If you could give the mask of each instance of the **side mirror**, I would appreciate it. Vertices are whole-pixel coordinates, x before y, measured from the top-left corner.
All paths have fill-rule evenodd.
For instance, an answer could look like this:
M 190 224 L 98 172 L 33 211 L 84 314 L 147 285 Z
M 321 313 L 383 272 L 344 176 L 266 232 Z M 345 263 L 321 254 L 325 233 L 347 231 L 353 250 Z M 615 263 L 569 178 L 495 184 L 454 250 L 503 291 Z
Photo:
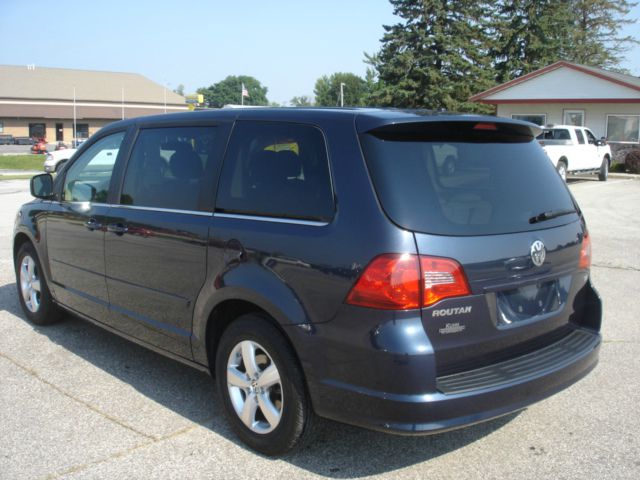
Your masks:
M 31 195 L 37 198 L 46 199 L 52 198 L 53 194 L 53 178 L 50 174 L 46 173 L 37 175 L 31 178 L 30 185 L 30 189 Z

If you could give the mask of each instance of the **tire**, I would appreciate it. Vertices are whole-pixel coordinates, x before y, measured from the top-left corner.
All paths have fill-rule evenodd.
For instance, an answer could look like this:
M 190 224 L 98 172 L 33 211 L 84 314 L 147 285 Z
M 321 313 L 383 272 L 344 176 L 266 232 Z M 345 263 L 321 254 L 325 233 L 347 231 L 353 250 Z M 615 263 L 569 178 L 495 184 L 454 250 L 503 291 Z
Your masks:
M 49 325 L 56 323 L 62 318 L 62 312 L 58 306 L 54 303 L 45 278 L 42 272 L 41 265 L 35 249 L 31 243 L 27 242 L 20 247 L 17 255 L 15 264 L 16 282 L 19 300 L 22 308 L 26 316 L 31 323 L 42 326 Z
M 562 160 L 558 162 L 556 169 L 562 180 L 566 182 L 567 178 L 567 165 L 565 161 Z
M 607 157 L 604 157 L 602 162 L 598 176 L 599 181 L 607 181 L 608 177 L 609 167 L 609 163 Z
M 218 390 L 230 425 L 239 438 L 252 449 L 269 456 L 281 455 L 293 449 L 311 430 L 314 415 L 306 390 L 301 369 L 292 348 L 277 328 L 273 326 L 267 318 L 256 314 L 246 314 L 231 323 L 222 336 L 217 349 L 215 368 Z

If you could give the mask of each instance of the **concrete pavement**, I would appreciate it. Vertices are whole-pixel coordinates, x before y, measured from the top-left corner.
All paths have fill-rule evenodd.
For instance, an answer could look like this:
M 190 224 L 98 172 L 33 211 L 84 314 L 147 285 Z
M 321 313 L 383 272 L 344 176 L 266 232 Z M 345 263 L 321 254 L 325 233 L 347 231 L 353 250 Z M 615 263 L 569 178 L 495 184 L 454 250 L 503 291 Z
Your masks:
M 312 443 L 281 459 L 264 458 L 241 446 L 226 426 L 210 377 L 144 349 L 73 317 L 50 328 L 38 328 L 26 322 L 19 308 L 11 258 L 11 229 L 18 204 L 29 199 L 27 181 L 0 181 L 0 479 L 187 478 L 386 478 L 476 479 L 480 478 L 565 479 L 640 479 L 640 346 L 639 307 L 640 287 L 640 223 L 635 216 L 640 193 L 639 181 L 615 179 L 605 183 L 589 180 L 569 184 L 585 213 L 592 237 L 594 282 L 605 300 L 604 341 L 599 366 L 583 380 L 563 392 L 520 413 L 469 428 L 430 437 L 396 437 L 329 422 L 321 422 Z

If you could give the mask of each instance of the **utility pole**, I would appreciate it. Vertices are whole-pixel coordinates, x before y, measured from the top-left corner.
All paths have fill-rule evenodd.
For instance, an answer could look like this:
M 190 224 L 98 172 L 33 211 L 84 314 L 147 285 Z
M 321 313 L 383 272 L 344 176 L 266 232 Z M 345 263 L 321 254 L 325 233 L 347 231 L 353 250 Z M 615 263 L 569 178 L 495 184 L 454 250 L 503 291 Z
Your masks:
M 340 85 L 340 106 L 343 107 L 344 105 L 344 89 L 345 83 L 341 82 Z

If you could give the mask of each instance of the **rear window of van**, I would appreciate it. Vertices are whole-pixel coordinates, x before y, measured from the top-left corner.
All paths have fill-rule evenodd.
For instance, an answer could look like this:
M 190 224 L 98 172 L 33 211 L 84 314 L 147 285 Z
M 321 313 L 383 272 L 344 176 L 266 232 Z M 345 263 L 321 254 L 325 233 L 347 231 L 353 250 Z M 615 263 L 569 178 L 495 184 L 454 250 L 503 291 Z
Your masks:
M 449 122 L 444 126 L 433 121 L 419 124 L 397 125 L 361 134 L 360 139 L 367 164 L 379 199 L 387 215 L 398 225 L 410 230 L 433 234 L 470 236 L 521 232 L 562 225 L 577 219 L 577 214 L 563 215 L 541 223 L 530 220 L 544 212 L 574 210 L 575 206 L 568 190 L 532 134 L 511 125 L 503 127 L 498 124 L 478 124 L 471 122 Z

